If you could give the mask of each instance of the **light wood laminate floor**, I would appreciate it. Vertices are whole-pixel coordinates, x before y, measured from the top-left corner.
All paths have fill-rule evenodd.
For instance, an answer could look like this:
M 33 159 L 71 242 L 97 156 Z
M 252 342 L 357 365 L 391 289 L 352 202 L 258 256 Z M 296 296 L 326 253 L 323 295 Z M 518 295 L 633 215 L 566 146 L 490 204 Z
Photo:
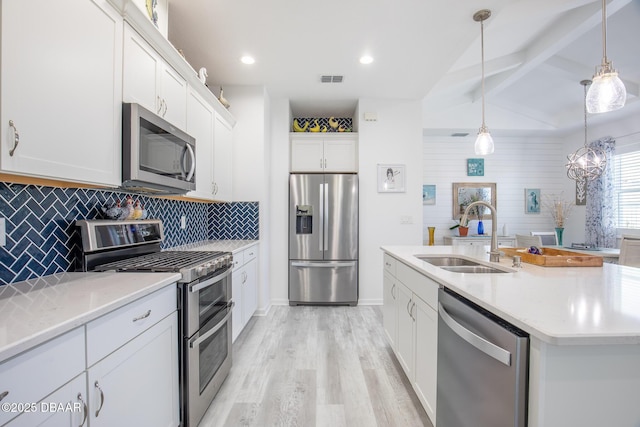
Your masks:
M 380 307 L 369 306 L 345 307 L 301 306 L 297 307 L 275 306 L 266 317 L 254 317 L 234 344 L 233 366 L 230 374 L 202 420 L 200 426 L 317 427 L 432 426 L 395 357 L 384 335 Z

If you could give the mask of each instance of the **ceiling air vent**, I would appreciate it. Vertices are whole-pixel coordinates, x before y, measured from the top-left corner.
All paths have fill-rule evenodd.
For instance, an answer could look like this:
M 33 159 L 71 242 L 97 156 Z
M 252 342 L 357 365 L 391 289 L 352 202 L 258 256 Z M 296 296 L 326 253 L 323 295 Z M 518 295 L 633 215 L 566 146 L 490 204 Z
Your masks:
M 466 133 L 459 132 L 451 134 L 452 137 L 465 137 L 469 135 L 469 133 Z
M 322 75 L 321 78 L 321 82 L 324 83 L 342 83 L 343 79 L 343 76 L 339 75 Z

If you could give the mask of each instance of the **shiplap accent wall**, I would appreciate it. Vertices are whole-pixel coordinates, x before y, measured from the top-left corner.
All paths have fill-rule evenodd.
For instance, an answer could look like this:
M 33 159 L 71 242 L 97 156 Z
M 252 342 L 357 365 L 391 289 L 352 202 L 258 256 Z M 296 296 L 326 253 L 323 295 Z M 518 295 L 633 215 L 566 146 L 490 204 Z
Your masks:
M 474 154 L 475 134 L 464 138 L 425 136 L 423 140 L 423 184 L 436 184 L 436 204 L 423 206 L 423 243 L 428 243 L 427 226 L 436 226 L 435 245 L 443 244 L 443 235 L 457 235 L 457 231 L 448 228 L 456 223 L 452 220 L 452 187 L 454 182 L 488 182 L 497 184 L 498 233 L 502 235 L 502 227 L 506 222 L 509 235 L 520 234 L 527 234 L 531 231 L 554 231 L 553 219 L 542 205 L 540 214 L 525 214 L 524 188 L 540 188 L 543 201 L 546 194 L 563 194 L 567 200 L 574 200 L 575 195 L 565 171 L 566 154 L 561 140 L 538 138 L 500 138 L 494 136 L 495 146 L 495 153 L 485 157 L 485 175 L 481 177 L 467 177 L 467 158 L 481 158 Z M 477 220 L 470 223 L 470 234 L 476 234 Z M 484 220 L 485 232 L 491 233 L 491 221 Z

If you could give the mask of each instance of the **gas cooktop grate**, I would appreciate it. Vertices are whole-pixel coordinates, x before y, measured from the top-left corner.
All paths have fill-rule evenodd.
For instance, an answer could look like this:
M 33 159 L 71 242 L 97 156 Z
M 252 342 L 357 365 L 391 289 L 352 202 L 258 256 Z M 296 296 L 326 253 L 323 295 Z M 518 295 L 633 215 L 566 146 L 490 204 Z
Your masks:
M 199 265 L 203 263 L 209 262 L 225 254 L 225 252 L 219 251 L 163 251 L 100 265 L 95 268 L 95 271 L 107 271 L 111 270 L 122 271 L 141 271 L 164 272 L 177 272 L 181 269 Z

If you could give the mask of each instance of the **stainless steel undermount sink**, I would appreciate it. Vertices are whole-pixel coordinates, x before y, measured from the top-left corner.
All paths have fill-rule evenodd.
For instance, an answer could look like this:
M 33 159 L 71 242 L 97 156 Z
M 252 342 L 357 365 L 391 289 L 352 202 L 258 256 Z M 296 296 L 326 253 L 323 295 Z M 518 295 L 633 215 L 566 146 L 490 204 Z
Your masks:
M 508 273 L 509 271 L 504 270 L 492 267 L 481 265 L 463 265 L 461 266 L 445 266 L 439 267 L 445 270 L 452 272 L 463 273 L 477 274 L 500 273 Z
M 503 273 L 510 273 L 513 271 L 483 264 L 466 258 L 451 256 L 441 256 L 419 255 L 414 255 L 419 259 L 447 271 L 459 273 L 480 274 Z

